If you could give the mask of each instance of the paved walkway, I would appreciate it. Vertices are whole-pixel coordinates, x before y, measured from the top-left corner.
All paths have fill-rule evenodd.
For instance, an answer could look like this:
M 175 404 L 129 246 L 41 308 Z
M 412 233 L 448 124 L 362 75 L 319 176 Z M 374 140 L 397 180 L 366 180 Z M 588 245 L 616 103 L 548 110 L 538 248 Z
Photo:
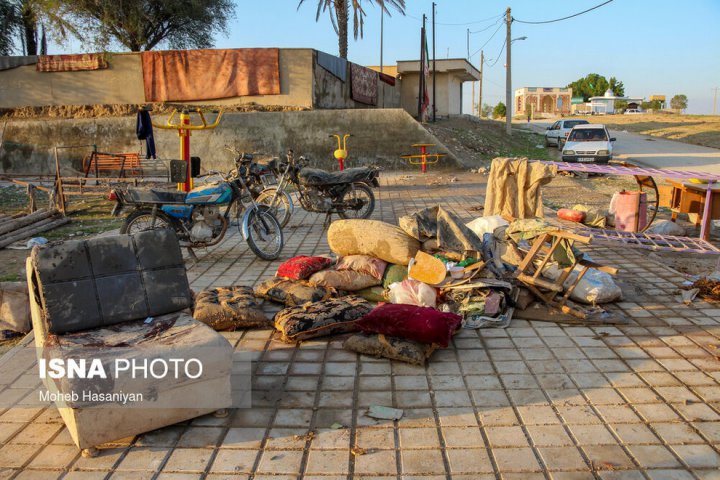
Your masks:
M 672 300 L 681 278 L 674 272 L 631 249 L 592 247 L 593 258 L 619 267 L 626 300 L 612 307 L 629 319 L 628 325 L 616 327 L 564 327 L 549 323 L 515 320 L 507 330 L 461 331 L 449 348 L 435 352 L 426 368 L 355 355 L 342 349 L 342 338 L 321 339 L 294 346 L 278 342 L 269 329 L 225 334 L 238 349 L 254 352 L 253 409 L 235 410 L 228 419 L 205 417 L 105 446 L 99 458 L 85 459 L 73 446 L 55 408 L 22 408 L 23 401 L 38 385 L 33 348 L 17 348 L 1 365 L 0 401 L 18 401 L 18 407 L 0 411 L 0 478 L 37 479 L 283 479 L 523 479 L 720 479 L 720 308 L 698 301 L 687 307 Z M 446 174 L 441 184 L 413 185 L 419 176 L 386 175 L 374 218 L 392 222 L 401 214 L 442 202 L 467 220 L 477 216 L 483 187 L 467 176 L 452 184 Z M 273 274 L 279 262 L 257 261 L 235 234 L 188 268 L 193 288 L 234 283 L 250 285 Z M 320 216 L 299 211 L 291 221 L 284 256 L 328 252 Z M 363 415 L 370 404 L 404 408 L 404 417 L 397 422 L 377 421 Z M 337 422 L 346 428 L 329 428 Z

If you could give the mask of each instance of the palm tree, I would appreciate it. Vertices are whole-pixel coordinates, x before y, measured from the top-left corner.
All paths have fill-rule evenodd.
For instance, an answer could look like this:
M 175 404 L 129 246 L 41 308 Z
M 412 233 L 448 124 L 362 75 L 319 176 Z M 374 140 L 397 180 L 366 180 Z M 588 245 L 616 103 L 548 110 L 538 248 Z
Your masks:
M 348 46 L 348 28 L 351 6 L 353 11 L 353 32 L 355 41 L 363 36 L 364 17 L 367 15 L 362 7 L 362 0 L 317 0 L 318 4 L 316 16 L 316 21 L 319 21 L 320 15 L 327 11 L 334 29 L 338 36 L 339 50 L 340 57 L 347 58 Z M 405 5 L 405 0 L 366 0 L 369 4 L 377 3 L 385 13 L 390 17 L 390 12 L 387 7 L 390 6 L 404 15 Z M 299 0 L 298 9 L 306 1 L 304 0 Z

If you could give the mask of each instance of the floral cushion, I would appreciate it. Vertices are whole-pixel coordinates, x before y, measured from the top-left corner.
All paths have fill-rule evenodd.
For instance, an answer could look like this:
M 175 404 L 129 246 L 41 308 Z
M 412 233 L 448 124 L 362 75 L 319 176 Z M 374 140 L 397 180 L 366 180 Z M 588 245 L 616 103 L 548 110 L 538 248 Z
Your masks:
M 281 333 L 283 341 L 293 342 L 328 335 L 357 331 L 355 321 L 372 310 L 372 305 L 358 296 L 347 296 L 337 299 L 333 299 L 300 306 L 287 308 L 277 313 L 274 321 L 276 329 Z
M 332 298 L 335 294 L 334 289 L 318 285 L 312 285 L 305 281 L 301 280 L 290 280 L 277 277 L 267 280 L 255 287 L 254 292 L 257 297 L 263 298 L 289 306 L 302 305 L 309 302 L 315 302 Z
M 243 286 L 231 286 L 205 289 L 196 296 L 193 317 L 216 330 L 231 330 L 266 326 L 270 326 L 271 322 L 266 316 L 261 307 L 260 303 L 253 293 L 252 288 Z

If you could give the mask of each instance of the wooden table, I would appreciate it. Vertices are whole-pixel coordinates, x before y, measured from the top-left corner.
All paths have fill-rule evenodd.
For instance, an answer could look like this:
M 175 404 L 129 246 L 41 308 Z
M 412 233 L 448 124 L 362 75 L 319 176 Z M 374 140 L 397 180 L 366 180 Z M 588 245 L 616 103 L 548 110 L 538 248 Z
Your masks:
M 689 214 L 689 218 L 696 226 L 700 226 L 703 222 L 703 217 L 707 195 L 707 185 L 688 182 L 680 182 L 668 179 L 667 181 L 672 187 L 670 207 L 672 212 L 671 218 L 674 222 L 680 213 Z M 709 220 L 720 219 L 720 185 L 713 187 L 710 196 L 710 203 L 708 213 Z M 710 229 L 708 228 L 704 233 L 704 240 L 709 240 Z

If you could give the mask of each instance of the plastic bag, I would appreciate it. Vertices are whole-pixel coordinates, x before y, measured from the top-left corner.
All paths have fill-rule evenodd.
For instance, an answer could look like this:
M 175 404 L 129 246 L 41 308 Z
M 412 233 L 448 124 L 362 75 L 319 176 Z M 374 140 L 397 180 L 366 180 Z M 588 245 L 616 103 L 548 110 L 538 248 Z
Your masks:
M 436 308 L 437 293 L 435 289 L 424 283 L 411 279 L 407 279 L 399 283 L 394 283 L 389 286 L 389 292 L 388 297 L 391 303 L 396 304 L 403 304 Z
M 339 258 L 336 269 L 340 271 L 347 270 L 367 274 L 381 280 L 387 267 L 388 263 L 378 258 L 366 255 L 350 255 Z
M 412 340 L 427 344 L 437 344 L 443 347 L 447 347 L 453 334 L 460 326 L 463 317 L 455 314 L 440 312 L 432 308 L 409 305 L 401 305 L 385 304 L 376 308 L 355 323 L 363 331 L 369 333 L 379 333 L 385 335 Z
M 586 273 L 575 288 L 570 297 L 571 300 L 587 304 L 601 304 L 622 300 L 622 290 L 615 282 L 610 274 L 591 268 Z M 563 271 L 554 264 L 547 267 L 543 272 L 543 276 L 554 280 L 558 278 Z M 569 288 L 575 281 L 579 273 L 584 267 L 577 265 L 564 283 L 564 288 Z
M 501 226 L 505 226 L 509 224 L 503 217 L 499 215 L 494 216 L 480 217 L 466 224 L 467 227 L 472 231 L 482 240 L 484 233 L 493 233 L 495 229 Z
M 658 220 L 651 225 L 645 232 L 655 234 L 677 236 L 684 236 L 686 232 L 684 228 L 676 223 L 668 220 Z

